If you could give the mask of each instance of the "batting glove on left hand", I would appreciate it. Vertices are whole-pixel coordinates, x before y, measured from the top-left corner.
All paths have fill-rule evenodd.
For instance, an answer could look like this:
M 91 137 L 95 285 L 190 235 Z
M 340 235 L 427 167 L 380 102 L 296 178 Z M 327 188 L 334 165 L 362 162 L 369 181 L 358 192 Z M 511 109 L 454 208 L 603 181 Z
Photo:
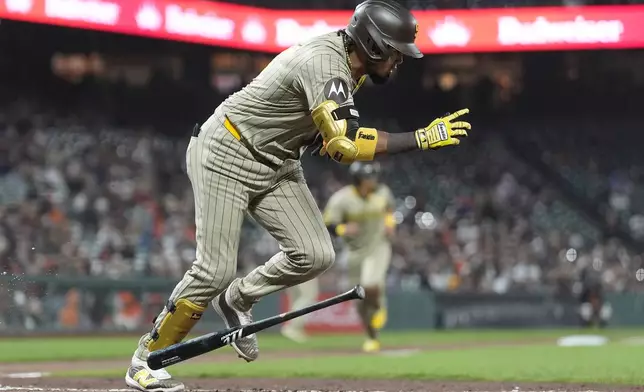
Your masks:
M 468 137 L 467 130 L 471 130 L 471 123 L 463 121 L 451 122 L 455 119 L 465 114 L 469 113 L 469 109 L 466 108 L 436 119 L 426 127 L 415 131 L 415 136 L 418 148 L 423 150 L 432 149 L 436 149 L 447 146 L 456 145 L 460 143 L 459 137 Z

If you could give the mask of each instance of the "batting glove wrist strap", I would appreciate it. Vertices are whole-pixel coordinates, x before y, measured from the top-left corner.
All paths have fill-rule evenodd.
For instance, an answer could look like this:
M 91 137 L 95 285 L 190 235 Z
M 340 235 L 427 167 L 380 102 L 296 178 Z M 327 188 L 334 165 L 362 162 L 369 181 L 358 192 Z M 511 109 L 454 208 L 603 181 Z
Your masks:
M 422 150 L 426 150 L 431 148 L 435 148 L 439 143 L 449 140 L 449 136 L 445 122 L 441 121 L 437 123 L 435 121 L 426 128 L 422 128 L 415 131 L 415 137 L 418 148 Z
M 468 137 L 467 130 L 471 129 L 470 123 L 463 121 L 459 121 L 453 122 L 453 120 L 465 114 L 469 113 L 469 109 L 463 109 L 453 113 L 436 119 L 426 127 L 416 130 L 414 134 L 417 146 L 421 150 L 435 149 L 452 145 L 457 145 L 461 142 L 458 137 Z

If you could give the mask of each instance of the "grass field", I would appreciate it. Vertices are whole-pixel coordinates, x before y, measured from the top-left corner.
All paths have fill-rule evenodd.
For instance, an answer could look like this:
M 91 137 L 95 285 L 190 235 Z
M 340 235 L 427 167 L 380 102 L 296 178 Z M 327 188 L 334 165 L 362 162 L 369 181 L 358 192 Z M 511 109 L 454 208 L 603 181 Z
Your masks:
M 338 335 L 315 337 L 308 343 L 299 345 L 272 334 L 260 334 L 261 359 L 249 365 L 235 358 L 229 348 L 220 350 L 208 357 L 169 368 L 176 376 L 195 378 L 323 378 L 346 379 L 469 380 L 505 381 L 556 382 L 644 385 L 644 372 L 641 365 L 644 354 L 644 347 L 627 343 L 623 339 L 644 336 L 644 330 L 573 331 L 569 330 L 524 331 L 482 331 L 385 333 L 382 340 L 385 351 L 378 355 L 367 355 L 360 353 L 361 337 L 353 335 Z M 111 366 L 68 368 L 53 374 L 59 377 L 121 377 L 138 337 L 23 339 L 0 340 L 0 370 L 3 364 L 22 362 L 49 361 L 96 361 L 114 360 Z M 557 347 L 556 342 L 559 337 L 573 334 L 599 334 L 611 339 L 607 345 L 596 347 Z
M 138 336 L 128 336 L 126 337 L 84 337 L 0 339 L 0 363 L 66 360 L 105 359 L 129 357 L 138 340 Z M 381 342 L 386 348 L 415 347 L 472 343 L 523 342 L 529 339 L 556 339 L 563 335 L 588 332 L 565 330 L 538 330 L 518 331 L 479 330 L 458 332 L 415 331 L 400 333 L 383 332 Z M 315 336 L 305 344 L 298 344 L 285 339 L 278 334 L 266 334 L 259 335 L 262 352 L 298 351 L 352 349 L 361 348 L 362 338 L 358 335 L 329 335 Z M 609 330 L 602 333 L 617 338 L 644 335 L 644 330 Z

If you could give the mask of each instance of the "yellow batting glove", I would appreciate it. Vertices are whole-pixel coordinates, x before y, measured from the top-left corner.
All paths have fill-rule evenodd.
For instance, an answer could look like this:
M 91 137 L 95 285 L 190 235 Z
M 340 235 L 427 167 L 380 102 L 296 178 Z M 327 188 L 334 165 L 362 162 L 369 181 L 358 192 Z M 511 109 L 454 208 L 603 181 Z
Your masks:
M 415 131 L 415 136 L 418 148 L 422 150 L 433 149 L 437 149 L 446 146 L 457 145 L 461 142 L 457 137 L 468 137 L 467 130 L 471 130 L 471 124 L 464 121 L 451 122 L 455 119 L 470 112 L 467 108 L 445 116 L 436 119 L 426 127 Z

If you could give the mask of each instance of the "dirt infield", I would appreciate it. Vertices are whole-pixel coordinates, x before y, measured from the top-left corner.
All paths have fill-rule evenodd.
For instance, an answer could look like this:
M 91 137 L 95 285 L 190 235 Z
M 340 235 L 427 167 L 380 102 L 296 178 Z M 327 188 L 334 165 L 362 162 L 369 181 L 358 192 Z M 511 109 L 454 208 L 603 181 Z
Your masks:
M 194 392 L 217 391 L 255 391 L 260 392 L 281 391 L 387 391 L 395 392 L 410 391 L 453 392 L 483 392 L 492 391 L 496 392 L 561 391 L 579 392 L 602 391 L 624 392 L 629 391 L 644 391 L 644 387 L 631 387 L 623 386 L 617 387 L 579 384 L 575 385 L 535 383 L 468 382 L 384 380 L 285 379 L 261 379 L 199 379 L 185 380 L 187 386 Z M 25 380 L 13 379 L 0 379 L 0 391 L 40 391 L 63 392 L 118 392 L 133 391 L 126 389 L 123 379 L 75 379 L 60 378 L 56 377 Z

